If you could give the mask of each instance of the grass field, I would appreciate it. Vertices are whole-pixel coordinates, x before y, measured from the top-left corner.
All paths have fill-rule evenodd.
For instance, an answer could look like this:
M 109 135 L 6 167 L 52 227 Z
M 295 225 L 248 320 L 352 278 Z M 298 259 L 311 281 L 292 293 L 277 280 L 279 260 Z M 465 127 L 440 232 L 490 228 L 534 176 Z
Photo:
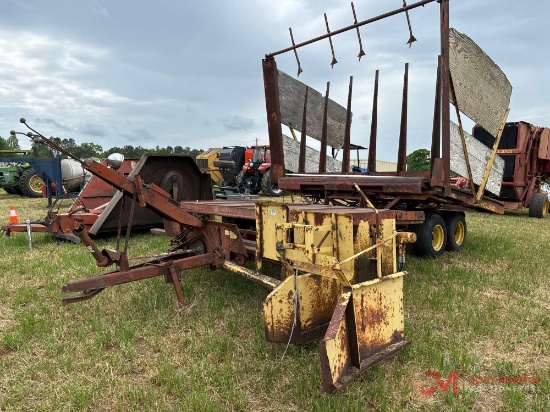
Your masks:
M 501 216 L 471 212 L 466 214 L 469 227 L 467 246 L 461 253 L 449 253 L 435 260 L 408 258 L 405 282 L 405 335 L 413 344 L 401 353 L 368 371 L 341 393 L 333 395 L 322 393 L 317 343 L 302 347 L 290 347 L 283 358 L 286 346 L 265 342 L 261 310 L 268 291 L 228 271 L 193 270 L 181 274 L 185 305 L 179 307 L 172 287 L 159 278 L 118 286 L 89 301 L 62 308 L 60 287 L 68 281 L 100 272 L 83 246 L 56 242 L 47 234 L 33 234 L 33 250 L 28 252 L 26 234 L 0 238 L 0 411 L 140 410 L 181 411 L 255 410 L 398 411 L 449 410 L 550 411 L 550 274 L 549 270 L 550 220 L 529 219 L 524 211 Z M 9 206 L 14 205 L 20 220 L 42 218 L 46 212 L 46 200 L 11 196 L 1 192 L 0 199 L 1 224 L 8 224 Z M 130 239 L 131 256 L 167 251 L 167 238 L 139 233 Z M 499 377 L 534 377 L 531 385 L 499 382 Z M 428 371 L 438 371 L 443 385 L 450 376 L 448 390 L 443 391 Z M 115 237 L 98 240 L 99 247 L 115 247 Z M 457 373 L 457 395 L 453 394 L 453 372 Z M 431 396 L 420 392 L 431 387 L 435 389 Z

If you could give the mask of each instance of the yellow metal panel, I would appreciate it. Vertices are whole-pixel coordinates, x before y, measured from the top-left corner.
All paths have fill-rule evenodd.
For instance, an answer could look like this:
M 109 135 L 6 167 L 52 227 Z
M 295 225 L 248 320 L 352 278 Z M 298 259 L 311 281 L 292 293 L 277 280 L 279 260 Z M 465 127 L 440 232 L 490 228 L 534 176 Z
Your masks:
M 290 276 L 268 295 L 264 303 L 264 319 L 266 339 L 270 341 L 286 343 L 290 340 L 291 331 L 292 337 L 291 343 L 306 343 L 324 334 L 324 328 L 330 321 L 341 290 L 340 282 L 334 279 L 314 274 L 302 274 L 298 276 Z M 296 288 L 298 292 L 298 311 L 293 333 L 292 328 L 294 321 L 294 300 Z
M 351 298 L 351 292 L 344 292 L 340 296 L 331 321 L 326 334 L 320 346 L 320 356 L 323 384 L 323 389 L 328 392 L 334 392 L 339 388 L 334 384 L 339 381 L 342 377 L 346 375 L 351 365 L 352 356 L 351 355 L 347 321 L 346 317 L 347 307 Z
M 257 236 L 257 249 L 260 258 L 265 258 L 273 260 L 278 260 L 276 241 L 276 225 L 286 223 L 288 212 L 286 207 L 284 204 L 272 202 L 257 202 L 256 204 Z
M 266 340 L 276 342 L 288 342 L 294 319 L 294 276 L 289 276 L 280 285 L 269 294 L 265 300 L 263 305 L 265 332 Z
M 305 331 L 330 322 L 337 301 L 342 289 L 340 282 L 333 278 L 310 274 L 298 275 L 299 309 L 300 327 Z
M 376 267 L 374 258 L 376 257 L 376 251 L 374 250 L 367 253 L 362 254 L 355 259 L 354 268 L 354 283 L 374 279 L 376 276 Z M 357 226 L 353 244 L 353 251 L 355 255 L 370 247 L 374 244 L 374 235 L 371 231 L 371 228 L 368 222 L 361 221 Z
M 397 239 L 393 238 L 380 247 L 381 254 L 380 255 L 381 272 L 381 276 L 386 276 L 395 273 L 397 269 L 396 264 L 396 240 Z M 381 227 L 380 234 L 383 239 L 390 237 L 396 230 L 395 219 L 383 219 L 381 222 Z
M 324 390 L 331 393 L 341 389 L 358 375 L 382 360 L 405 348 L 410 343 L 403 339 L 404 322 L 403 317 L 402 288 L 402 276 L 406 273 L 400 272 L 381 279 L 377 279 L 352 286 L 351 294 L 346 290 L 341 294 L 325 336 L 320 347 L 320 358 Z
M 352 290 L 352 300 L 355 318 L 355 329 L 359 346 L 360 360 L 366 358 L 390 344 L 403 339 L 404 327 L 403 300 L 403 271 L 384 278 L 353 285 Z
M 196 159 L 198 164 L 201 165 L 200 160 L 206 160 L 208 170 L 211 177 L 214 183 L 217 184 L 223 177 L 220 172 L 218 168 L 213 165 L 213 162 L 218 159 L 218 155 L 222 148 L 211 148 L 198 155 Z
M 276 223 L 276 239 L 275 244 L 279 249 L 279 253 L 286 259 L 307 264 L 308 270 L 313 273 L 326 274 L 328 270 L 338 269 L 347 279 L 346 284 L 354 281 L 354 261 L 350 261 L 340 265 L 339 262 L 353 255 L 354 251 L 353 244 L 353 220 L 351 216 L 346 214 L 336 214 L 308 211 L 292 212 L 292 223 Z M 262 256 L 268 256 L 267 246 L 268 242 L 264 241 L 265 249 Z M 271 215 L 265 218 L 272 220 Z

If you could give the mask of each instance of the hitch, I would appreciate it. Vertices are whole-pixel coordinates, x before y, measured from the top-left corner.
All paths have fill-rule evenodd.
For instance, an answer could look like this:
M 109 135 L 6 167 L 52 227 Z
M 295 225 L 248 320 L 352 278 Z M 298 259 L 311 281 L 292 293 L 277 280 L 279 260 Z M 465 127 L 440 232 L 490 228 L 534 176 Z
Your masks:
M 83 223 L 83 218 L 79 216 L 75 217 L 75 222 L 73 230 L 73 234 L 79 238 L 86 248 L 91 254 L 95 260 L 98 267 L 105 267 L 111 265 L 113 262 L 106 253 L 103 252 L 102 253 L 89 236 L 85 227 Z

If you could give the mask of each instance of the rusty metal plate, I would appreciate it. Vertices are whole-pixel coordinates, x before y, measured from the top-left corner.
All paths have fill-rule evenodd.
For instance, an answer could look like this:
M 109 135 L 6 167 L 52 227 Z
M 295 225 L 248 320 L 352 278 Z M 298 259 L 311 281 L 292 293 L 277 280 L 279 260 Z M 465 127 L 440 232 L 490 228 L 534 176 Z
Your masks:
M 278 87 L 281 118 L 281 123 L 301 132 L 302 130 L 302 120 L 306 85 L 283 72 L 278 70 Z M 344 141 L 346 117 L 346 108 L 337 103 L 329 98 L 328 106 L 327 137 L 327 144 L 332 147 L 339 149 L 343 147 Z M 324 96 L 319 92 L 309 87 L 306 120 L 307 135 L 321 142 L 322 136 L 322 129 L 325 100 Z
M 352 298 L 357 339 L 360 359 L 365 359 L 389 344 L 404 338 L 403 290 L 403 273 L 398 273 L 384 278 L 353 285 L 352 290 Z
M 306 344 L 323 336 L 330 321 L 341 290 L 340 284 L 333 279 L 313 274 L 304 274 L 297 276 L 289 276 L 275 289 L 270 293 L 264 302 L 264 314 L 265 336 L 267 341 L 283 343 Z M 298 298 L 296 318 L 296 323 L 293 328 L 294 320 L 294 302 L 296 288 L 298 292 Z
M 155 155 L 145 154 L 127 177 L 132 178 L 138 174 L 143 182 L 155 184 L 170 194 L 177 190 L 176 201 L 186 200 L 212 199 L 210 175 L 201 173 L 193 158 L 187 155 Z M 94 234 L 116 230 L 119 224 L 122 193 L 117 191 L 98 219 L 90 229 L 89 233 Z M 147 208 L 141 208 L 136 201 L 132 228 L 148 228 L 162 226 L 163 220 L 158 214 Z M 124 208 L 122 216 L 123 227 L 125 225 L 129 216 L 132 201 L 127 197 L 124 202 Z
M 408 346 L 410 343 L 404 340 L 403 285 L 403 271 L 383 278 L 365 282 L 352 286 L 351 291 L 345 290 L 340 296 L 332 318 L 320 348 L 320 356 L 324 390 L 331 393 L 340 390 L 350 382 L 358 375 L 364 372 L 374 365 Z

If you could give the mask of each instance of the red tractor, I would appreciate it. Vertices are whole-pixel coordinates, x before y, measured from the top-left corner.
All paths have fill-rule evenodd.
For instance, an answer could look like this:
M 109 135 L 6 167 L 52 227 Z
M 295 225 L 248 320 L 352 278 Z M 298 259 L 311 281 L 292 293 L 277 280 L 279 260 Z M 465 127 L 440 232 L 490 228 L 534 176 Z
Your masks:
M 241 192 L 247 192 L 251 194 L 256 194 L 262 191 L 265 195 L 272 196 L 281 196 L 285 193 L 271 182 L 270 178 L 271 156 L 269 146 L 253 146 L 245 150 L 245 161 L 243 166 L 236 179 L 236 187 Z

